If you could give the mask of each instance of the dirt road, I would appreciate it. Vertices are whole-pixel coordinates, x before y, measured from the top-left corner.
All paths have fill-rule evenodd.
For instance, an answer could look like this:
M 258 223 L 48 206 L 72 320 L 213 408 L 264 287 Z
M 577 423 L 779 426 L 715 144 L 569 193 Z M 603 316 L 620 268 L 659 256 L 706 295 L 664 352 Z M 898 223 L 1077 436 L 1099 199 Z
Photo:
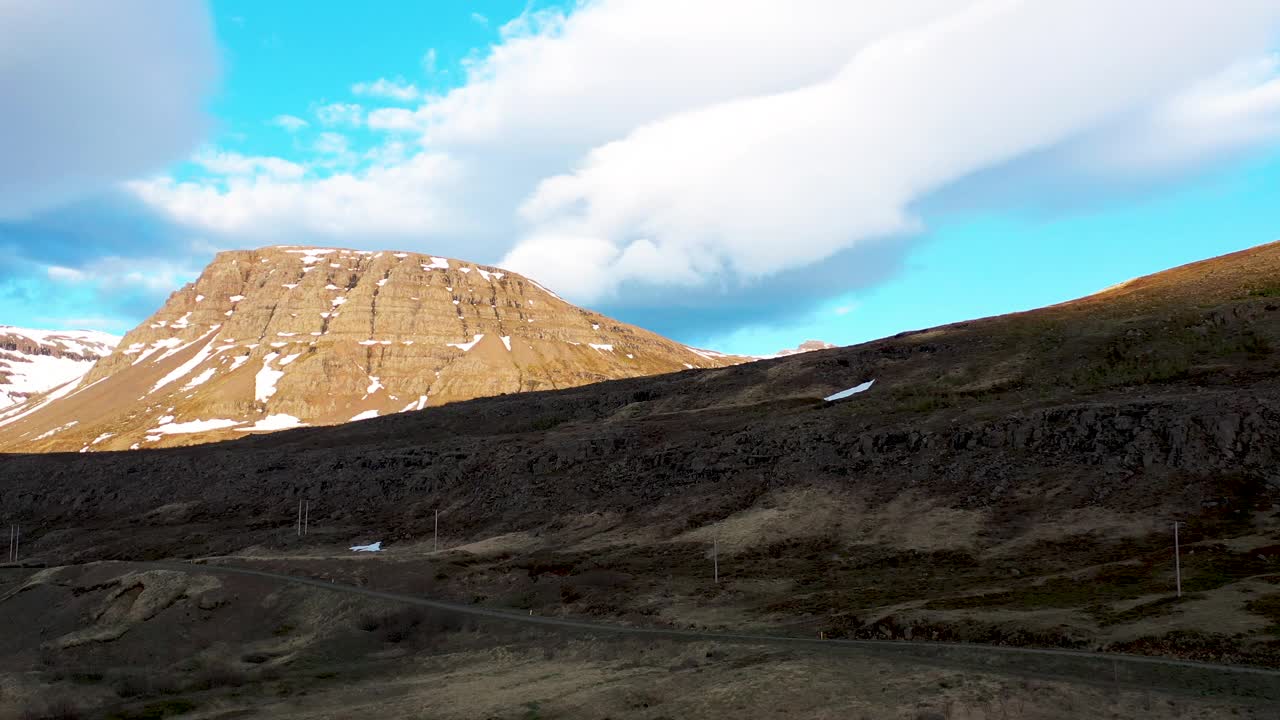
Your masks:
M 683 640 L 784 646 L 812 652 L 867 654 L 888 658 L 927 662 L 965 669 L 1129 688 L 1150 689 L 1204 695 L 1222 695 L 1280 702 L 1280 671 L 1111 653 L 929 642 L 824 639 L 627 626 L 557 617 L 538 616 L 473 605 L 460 604 L 248 568 L 200 563 L 141 562 L 129 564 L 158 569 L 245 575 L 267 578 L 283 583 L 313 587 L 509 623 L 540 626 L 566 631 Z

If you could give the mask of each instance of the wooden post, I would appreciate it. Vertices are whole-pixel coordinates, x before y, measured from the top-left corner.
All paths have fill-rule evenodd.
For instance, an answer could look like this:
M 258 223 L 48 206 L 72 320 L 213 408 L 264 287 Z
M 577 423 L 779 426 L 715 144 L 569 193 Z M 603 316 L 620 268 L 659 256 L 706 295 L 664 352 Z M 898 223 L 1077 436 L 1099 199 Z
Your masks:
M 303 536 L 307 535 L 309 531 L 309 501 L 306 501 L 304 514 L 303 525 Z
M 1174 521 L 1175 556 L 1176 591 L 1178 598 L 1182 596 L 1180 572 L 1180 552 L 1178 530 L 1179 521 Z
M 714 582 L 718 584 L 718 534 L 713 541 L 713 564 Z
M 303 503 L 300 498 L 298 505 L 297 517 L 296 524 L 296 534 L 299 538 L 302 533 L 302 521 Z
M 438 550 L 438 523 L 439 511 L 437 508 L 434 513 L 433 547 L 433 552 Z

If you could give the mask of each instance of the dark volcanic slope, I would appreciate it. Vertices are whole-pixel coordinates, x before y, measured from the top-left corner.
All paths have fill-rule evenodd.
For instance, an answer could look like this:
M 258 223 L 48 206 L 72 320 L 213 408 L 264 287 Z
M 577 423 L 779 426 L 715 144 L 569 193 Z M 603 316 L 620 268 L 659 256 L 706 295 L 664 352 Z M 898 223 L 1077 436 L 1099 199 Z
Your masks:
M 690 526 L 744 509 L 773 489 L 799 483 L 847 490 L 874 506 L 912 490 L 953 508 L 990 508 L 994 534 L 1010 534 L 1068 510 L 1089 506 L 1193 516 L 1225 509 L 1242 512 L 1276 489 L 1280 401 L 1275 348 L 1280 341 L 1280 245 L 1273 244 L 1129 282 L 1091 297 L 1036 311 L 952 325 L 860 345 L 733 367 L 598 384 L 571 390 L 496 397 L 331 428 L 305 429 L 198 448 L 93 455 L 7 456 L 0 460 L 0 517 L 46 527 L 114 520 L 171 503 L 198 501 L 198 516 L 243 527 L 278 523 L 301 493 L 324 503 L 324 517 L 408 533 L 419 531 L 432 508 L 443 507 L 471 535 L 537 526 L 561 515 L 594 512 L 680 517 Z M 872 390 L 831 405 L 818 398 L 875 378 Z
M 437 508 L 449 546 L 518 531 L 527 532 L 425 559 L 431 567 L 385 575 L 406 582 L 435 577 L 432 593 L 554 614 L 599 614 L 700 624 L 753 622 L 854 637 L 904 637 L 1095 648 L 1280 665 L 1280 363 L 1280 245 L 1273 244 L 1143 278 L 1068 304 L 900 335 L 867 344 L 736 366 L 481 399 L 333 427 L 294 430 L 221 444 L 138 452 L 0 456 L 0 522 L 21 522 L 29 555 L 38 559 L 151 558 L 239 552 L 264 557 L 304 544 L 321 558 L 314 572 L 335 572 L 323 553 L 356 541 L 386 540 L 393 548 L 430 538 Z M 1170 524 L 1182 520 L 1184 598 L 1173 597 Z M 312 537 L 291 538 L 297 502 L 310 500 Z M 719 540 L 721 583 L 710 589 L 707 557 L 713 536 Z M 872 389 L 832 404 L 820 398 L 873 378 Z M 306 559 L 291 556 L 286 572 L 307 572 Z

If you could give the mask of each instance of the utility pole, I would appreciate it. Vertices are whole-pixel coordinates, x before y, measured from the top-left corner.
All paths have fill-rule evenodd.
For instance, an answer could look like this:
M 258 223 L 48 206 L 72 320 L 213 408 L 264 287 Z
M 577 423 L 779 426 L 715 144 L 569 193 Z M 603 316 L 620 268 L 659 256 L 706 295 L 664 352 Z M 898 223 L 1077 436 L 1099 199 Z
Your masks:
M 305 504 L 305 508 L 303 522 L 303 536 L 307 535 L 309 531 L 309 499 Z
M 713 572 L 714 582 L 718 584 L 718 535 L 716 535 L 713 540 Z
M 438 525 L 439 511 L 437 508 L 434 513 L 433 547 L 433 552 L 438 550 Z
M 1179 522 L 1175 520 L 1173 524 L 1175 545 L 1175 569 L 1177 594 L 1178 598 L 1182 596 L 1180 571 L 1180 553 L 1178 529 Z

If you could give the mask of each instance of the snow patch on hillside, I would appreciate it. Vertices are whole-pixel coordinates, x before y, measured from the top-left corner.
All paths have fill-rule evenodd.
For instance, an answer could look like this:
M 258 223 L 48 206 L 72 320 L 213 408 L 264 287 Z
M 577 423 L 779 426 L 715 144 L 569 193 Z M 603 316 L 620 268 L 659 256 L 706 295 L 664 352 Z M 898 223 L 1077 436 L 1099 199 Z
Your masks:
M 529 279 L 529 282 L 542 291 L 547 294 L 557 299 L 564 300 L 560 296 L 533 280 Z M 533 304 L 531 300 L 530 302 L 531 306 Z
M 203 384 L 213 377 L 217 370 L 217 367 L 210 367 L 198 374 L 185 384 L 182 389 L 184 391 L 190 390 Z
M 156 434 L 161 435 L 184 434 L 197 433 L 229 428 L 243 423 L 239 421 L 228 419 L 212 419 L 208 420 L 197 420 L 177 423 L 169 422 L 147 431 L 149 435 Z
M 710 360 L 729 357 L 727 355 L 715 351 L 700 349 L 689 346 L 684 347 L 695 354 Z
M 50 437 L 57 433 L 70 428 L 78 424 L 78 421 L 71 421 L 63 425 L 52 429 L 40 435 L 35 438 L 36 441 L 42 440 Z
M 42 393 L 66 383 L 79 380 L 92 368 L 93 361 L 37 355 L 22 355 L 13 359 L 7 358 L 5 352 L 0 350 L 0 409 L 23 402 L 28 397 Z
M 824 398 L 825 401 L 836 401 L 867 390 L 874 384 L 875 380 L 871 380 L 851 388 L 835 393 Z
M 165 386 L 193 372 L 198 366 L 217 353 L 214 347 L 215 338 L 209 337 L 217 331 L 216 327 L 199 339 L 210 338 L 205 345 L 191 358 L 155 383 L 148 393 L 153 393 Z M 194 345 L 197 340 L 187 346 Z
M 264 358 L 263 368 L 257 374 L 255 378 L 255 400 L 259 402 L 265 402 L 277 392 L 276 383 L 284 375 L 284 371 L 270 368 L 270 363 L 280 355 L 273 352 L 267 354 Z
M 41 401 L 30 407 L 20 405 L 0 414 L 0 428 L 11 423 L 15 423 L 54 401 L 70 395 L 79 384 L 79 380 L 73 380 L 46 395 Z M 97 382 L 85 387 L 87 388 L 94 387 Z
M 421 410 L 425 407 L 428 397 L 425 395 L 420 395 L 418 400 L 408 403 L 401 412 L 405 412 L 417 410 Z
M 254 425 L 248 427 L 236 428 L 237 432 L 270 432 L 301 427 L 306 427 L 307 423 L 302 423 L 298 418 L 287 414 L 273 414 L 257 421 Z
M 484 335 L 482 334 L 476 334 L 471 342 L 463 343 L 447 343 L 446 345 L 450 347 L 454 347 L 466 352 L 470 350 L 483 339 Z

